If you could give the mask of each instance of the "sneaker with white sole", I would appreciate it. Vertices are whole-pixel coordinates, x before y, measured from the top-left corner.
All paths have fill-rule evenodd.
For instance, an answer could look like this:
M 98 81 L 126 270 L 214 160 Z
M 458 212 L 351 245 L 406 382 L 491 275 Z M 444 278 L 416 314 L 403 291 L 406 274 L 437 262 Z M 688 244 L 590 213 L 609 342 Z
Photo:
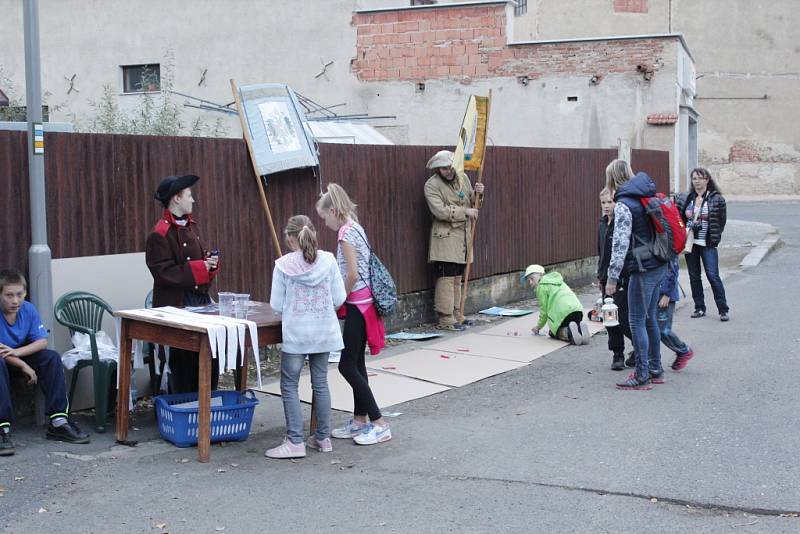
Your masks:
M 582 339 L 583 345 L 587 345 L 590 343 L 591 335 L 590 337 L 589 326 L 586 321 L 581 321 L 579 325 L 581 335 Z
M 326 438 L 322 440 L 319 440 L 313 435 L 308 438 L 306 442 L 306 446 L 310 448 L 318 451 L 324 453 L 332 452 L 333 450 L 332 444 L 330 438 Z
M 361 430 L 363 431 L 353 438 L 354 442 L 359 445 L 371 445 L 388 441 L 392 439 L 391 431 L 389 425 L 382 426 L 371 423 Z
M 571 340 L 574 345 L 583 345 L 583 339 L 579 327 L 577 323 L 573 321 L 568 324 L 568 328 L 571 335 Z
M 367 424 L 358 421 L 354 419 L 350 419 L 343 427 L 333 429 L 330 436 L 337 439 L 350 439 L 361 433 Z
M 296 444 L 291 442 L 288 438 L 285 438 L 282 444 L 276 447 L 269 449 L 265 452 L 265 456 L 269 458 L 280 459 L 302 458 L 306 456 L 305 444 L 303 443 Z

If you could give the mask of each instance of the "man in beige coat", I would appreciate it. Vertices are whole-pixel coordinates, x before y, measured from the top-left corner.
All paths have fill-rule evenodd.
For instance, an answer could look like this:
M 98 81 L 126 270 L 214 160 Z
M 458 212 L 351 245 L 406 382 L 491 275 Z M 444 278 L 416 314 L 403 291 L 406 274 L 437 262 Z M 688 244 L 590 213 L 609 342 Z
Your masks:
M 472 207 L 475 194 L 482 194 L 484 190 L 483 184 L 477 183 L 474 190 L 467 176 L 456 172 L 453 166 L 453 153 L 449 151 L 440 151 L 429 160 L 427 167 L 435 172 L 427 181 L 424 188 L 426 201 L 433 217 L 430 238 L 428 261 L 434 263 L 436 279 L 434 306 L 439 318 L 437 328 L 449 330 L 462 330 L 468 325 L 460 311 L 463 275 L 466 264 L 473 261 L 470 239 L 472 224 L 478 216 L 478 210 Z

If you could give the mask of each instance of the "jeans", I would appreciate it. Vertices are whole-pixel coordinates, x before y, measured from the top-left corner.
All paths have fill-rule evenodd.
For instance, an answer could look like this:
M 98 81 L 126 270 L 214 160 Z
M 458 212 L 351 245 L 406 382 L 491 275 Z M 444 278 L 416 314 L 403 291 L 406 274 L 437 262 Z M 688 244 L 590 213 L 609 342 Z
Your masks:
M 56 416 L 67 416 L 68 411 L 65 381 L 62 361 L 59 353 L 49 349 L 46 349 L 22 358 L 36 373 L 38 385 L 41 389 L 46 399 L 45 412 L 51 419 Z M 10 392 L 10 382 L 11 376 L 22 376 L 22 372 L 18 368 L 7 363 L 4 359 L 0 358 L 0 423 L 11 423 L 13 415 Z
M 281 358 L 281 391 L 287 430 L 287 438 L 296 445 L 304 442 L 303 429 L 303 415 L 298 392 L 298 384 L 306 355 L 283 352 Z M 327 379 L 329 353 L 323 353 L 309 354 L 309 364 L 311 375 L 311 383 L 317 410 L 317 418 L 316 439 L 321 440 L 330 437 L 331 399 Z
M 728 313 L 729 309 L 722 280 L 719 274 L 719 267 L 718 252 L 716 247 L 706 247 L 698 245 L 694 245 L 691 253 L 686 254 L 686 260 L 694 306 L 696 310 L 706 311 L 701 273 L 701 261 L 712 290 L 719 314 Z
M 665 275 L 667 267 L 667 263 L 643 273 L 632 273 L 629 280 L 628 293 L 628 305 L 629 321 L 634 349 L 636 356 L 636 376 L 641 381 L 649 379 L 649 371 L 661 371 L 660 336 L 660 330 L 657 322 L 658 302 L 660 295 L 660 284 Z
M 667 307 L 658 309 L 657 320 L 660 332 L 660 336 L 661 342 L 678 355 L 687 354 L 690 350 L 686 343 L 682 341 L 672 329 L 672 325 L 675 303 L 671 301 Z
M 383 417 L 368 383 L 368 375 L 365 364 L 365 353 L 367 338 L 365 321 L 361 311 L 354 305 L 346 303 L 346 316 L 343 331 L 344 348 L 341 352 L 341 356 L 338 369 L 353 390 L 354 409 L 353 416 L 368 416 L 370 420 L 374 421 Z

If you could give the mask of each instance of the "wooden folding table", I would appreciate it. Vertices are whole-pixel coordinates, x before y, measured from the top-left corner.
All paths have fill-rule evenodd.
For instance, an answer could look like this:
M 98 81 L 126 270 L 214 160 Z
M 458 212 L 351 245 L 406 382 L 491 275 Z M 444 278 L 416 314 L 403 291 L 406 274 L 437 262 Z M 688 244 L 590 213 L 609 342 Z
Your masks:
M 145 318 L 121 309 L 113 314 L 121 319 L 121 343 L 118 370 L 119 376 L 116 425 L 116 437 L 118 441 L 126 441 L 128 433 L 128 405 L 130 392 L 132 343 L 134 339 L 197 352 L 199 353 L 198 404 L 198 461 L 207 463 L 210 457 L 211 389 L 211 351 L 207 331 L 202 327 L 183 324 L 174 315 L 169 318 Z M 258 345 L 263 346 L 281 342 L 281 317 L 266 303 L 252 302 L 246 319 L 256 322 L 258 329 Z M 256 351 L 259 347 L 252 347 L 249 336 L 245 336 L 246 342 L 245 354 L 242 355 L 240 378 L 236 388 L 241 392 L 246 388 L 248 360 L 246 356 L 248 347 Z

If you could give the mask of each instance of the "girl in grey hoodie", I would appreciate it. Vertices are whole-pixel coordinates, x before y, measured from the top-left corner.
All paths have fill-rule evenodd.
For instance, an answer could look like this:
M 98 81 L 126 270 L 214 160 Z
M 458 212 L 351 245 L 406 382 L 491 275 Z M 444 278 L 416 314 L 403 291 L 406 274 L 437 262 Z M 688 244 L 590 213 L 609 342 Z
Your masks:
M 306 215 L 297 215 L 290 218 L 285 229 L 286 240 L 291 252 L 278 259 L 273 272 L 270 305 L 277 312 L 282 314 L 281 392 L 286 420 L 287 433 L 283 443 L 266 451 L 265 456 L 272 458 L 297 458 L 306 456 L 306 445 L 322 452 L 332 452 L 330 437 L 330 395 L 327 382 L 328 356 L 331 351 L 340 351 L 344 345 L 335 310 L 343 304 L 346 297 L 345 288 L 335 257 L 329 252 L 318 250 L 315 227 Z M 298 383 L 306 355 L 308 355 L 312 386 L 317 405 L 317 432 L 304 443 L 303 418 L 298 392 Z

